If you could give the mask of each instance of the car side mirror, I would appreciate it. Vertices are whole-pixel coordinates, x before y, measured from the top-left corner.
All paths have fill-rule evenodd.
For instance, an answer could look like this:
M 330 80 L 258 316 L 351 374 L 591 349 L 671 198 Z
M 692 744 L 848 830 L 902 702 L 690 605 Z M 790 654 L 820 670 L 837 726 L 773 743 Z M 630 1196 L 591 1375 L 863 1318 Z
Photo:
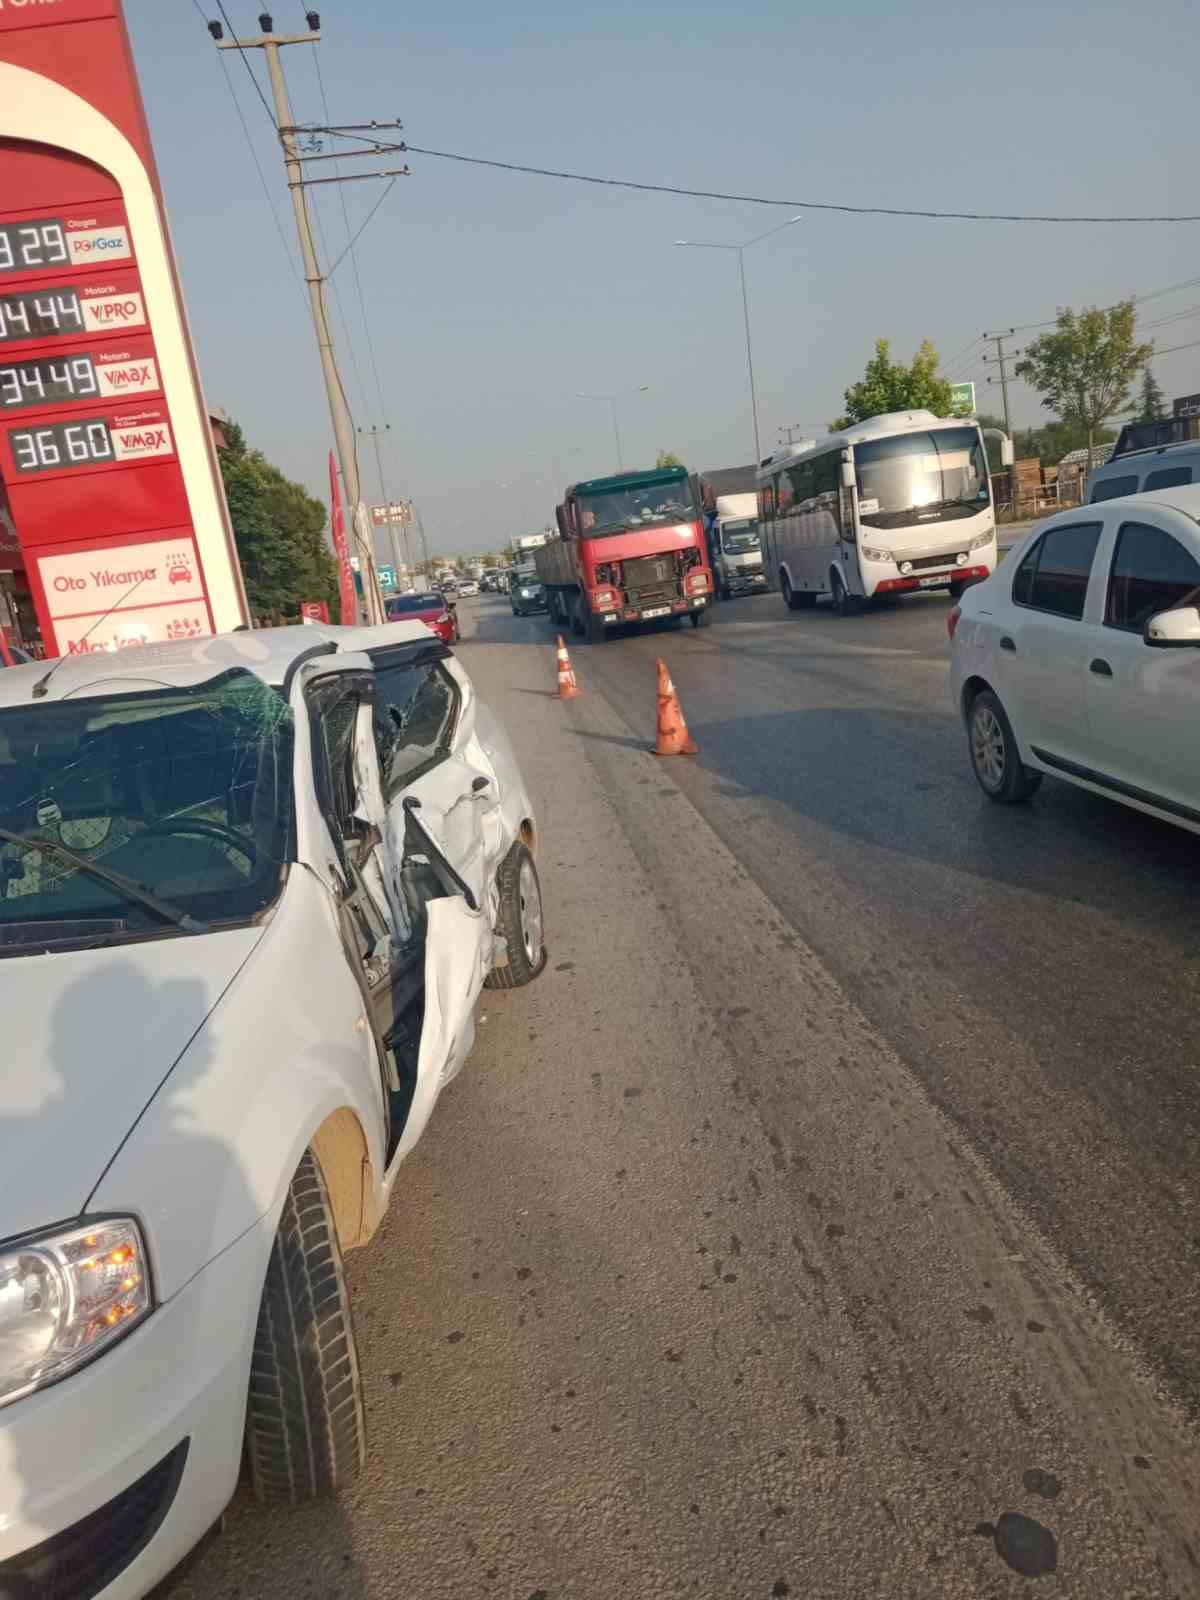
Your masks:
M 853 462 L 842 460 L 841 465 L 841 482 L 843 487 L 850 489 L 856 487 L 856 474 Z
M 1015 454 L 1012 438 L 1006 435 L 1001 437 L 1000 446 L 1000 452 L 1001 466 L 1006 469 L 1014 466 Z
M 1149 646 L 1160 648 L 1171 648 L 1200 647 L 1200 605 L 1179 607 L 1159 613 L 1149 619 L 1144 628 L 1144 642 Z

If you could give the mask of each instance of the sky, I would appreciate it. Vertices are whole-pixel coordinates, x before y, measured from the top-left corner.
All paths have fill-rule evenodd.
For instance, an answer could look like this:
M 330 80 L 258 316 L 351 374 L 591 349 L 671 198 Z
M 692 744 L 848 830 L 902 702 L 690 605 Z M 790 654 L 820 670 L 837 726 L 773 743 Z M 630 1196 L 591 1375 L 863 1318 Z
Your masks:
M 316 53 L 333 123 L 403 120 L 403 138 L 429 148 L 603 176 L 786 199 L 930 209 L 1094 215 L 1200 213 L 1194 146 L 1193 0 L 1161 0 L 1151 29 L 1110 0 L 1014 0 L 1003 9 L 932 0 L 813 9 L 785 0 L 505 0 L 410 6 L 401 0 L 331 0 L 320 7 L 323 41 L 283 52 L 297 122 L 324 122 Z M 334 337 L 356 426 L 388 428 L 381 452 L 388 495 L 415 498 L 435 552 L 480 552 L 549 522 L 565 484 L 616 468 L 611 405 L 577 395 L 616 396 L 622 459 L 628 469 L 673 449 L 696 471 L 747 462 L 754 448 L 736 253 L 676 247 L 677 238 L 739 244 L 797 214 L 794 209 L 605 189 L 410 155 L 411 176 L 398 181 L 333 279 Z M 884 335 L 905 360 L 929 336 L 953 377 L 976 380 L 979 408 L 1001 411 L 979 334 L 1050 319 L 1061 305 L 1105 304 L 1200 277 L 1200 224 L 1055 226 L 809 214 L 744 254 L 763 451 L 790 425 L 817 434 Z M 331 430 L 277 139 L 245 69 L 263 60 L 215 50 L 201 19 L 220 15 L 216 0 L 125 0 L 208 402 L 241 422 L 251 442 L 324 500 Z M 324 266 L 338 256 L 383 189 L 375 180 L 311 188 Z M 1142 331 L 1162 348 L 1200 339 L 1200 283 L 1147 303 Z M 1160 357 L 1154 369 L 1168 397 L 1200 391 L 1200 347 Z M 1010 392 L 1014 427 L 1041 420 L 1039 397 L 1017 382 Z M 239 34 L 257 33 L 258 3 L 223 0 Z M 303 6 L 277 0 L 275 31 L 303 30 Z M 364 438 L 360 457 L 366 498 L 380 499 L 373 452 Z M 397 159 L 346 163 L 343 173 L 401 164 Z M 246 138 L 223 74 L 224 63 L 251 137 Z

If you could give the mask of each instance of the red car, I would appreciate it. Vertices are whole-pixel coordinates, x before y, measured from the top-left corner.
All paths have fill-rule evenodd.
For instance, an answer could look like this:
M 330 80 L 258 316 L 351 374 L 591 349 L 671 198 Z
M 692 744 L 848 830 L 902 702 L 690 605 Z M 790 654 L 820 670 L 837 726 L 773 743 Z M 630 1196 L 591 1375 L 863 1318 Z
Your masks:
M 447 646 L 456 643 L 460 636 L 457 616 L 454 606 L 439 593 L 432 591 L 421 591 L 389 597 L 385 600 L 386 616 L 389 621 L 422 620 Z

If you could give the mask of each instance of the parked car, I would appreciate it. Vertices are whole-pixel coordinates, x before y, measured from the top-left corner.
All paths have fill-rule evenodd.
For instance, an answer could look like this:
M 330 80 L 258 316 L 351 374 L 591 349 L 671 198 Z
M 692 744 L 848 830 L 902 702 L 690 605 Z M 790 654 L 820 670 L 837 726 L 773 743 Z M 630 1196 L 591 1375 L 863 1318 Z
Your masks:
M 408 593 L 388 598 L 385 603 L 385 611 L 389 622 L 405 622 L 416 620 L 424 623 L 446 644 L 454 644 L 460 640 L 459 624 L 453 601 L 443 594 L 433 590 Z
M 244 1462 L 258 1498 L 283 1505 L 339 1490 L 364 1460 L 362 1388 L 341 1253 L 367 1243 L 384 1216 L 399 1168 L 473 1044 L 473 1011 L 482 986 L 510 988 L 533 980 L 545 964 L 533 807 L 508 741 L 458 662 L 420 623 L 362 628 L 291 627 L 37 663 L 0 672 L 0 997 L 7 1064 L 0 1081 L 0 1593 L 134 1599 L 148 1593 L 223 1513 Z
M 1007 805 L 1028 799 L 1048 773 L 1200 833 L 1200 741 L 1191 734 L 1200 723 L 1200 486 L 1185 486 L 1115 499 L 1058 513 L 1031 532 L 988 580 L 966 590 L 950 617 L 953 692 L 967 727 L 970 758 L 977 780 L 988 798 Z
M 545 612 L 549 610 L 547 593 L 535 571 L 514 572 L 509 592 L 511 607 L 514 616 L 521 616 Z
M 1091 504 L 1132 494 L 1181 487 L 1200 481 L 1200 440 L 1197 436 L 1200 420 L 1193 417 L 1172 417 L 1153 423 L 1132 423 L 1123 427 L 1110 458 L 1091 472 L 1087 486 L 1087 499 Z

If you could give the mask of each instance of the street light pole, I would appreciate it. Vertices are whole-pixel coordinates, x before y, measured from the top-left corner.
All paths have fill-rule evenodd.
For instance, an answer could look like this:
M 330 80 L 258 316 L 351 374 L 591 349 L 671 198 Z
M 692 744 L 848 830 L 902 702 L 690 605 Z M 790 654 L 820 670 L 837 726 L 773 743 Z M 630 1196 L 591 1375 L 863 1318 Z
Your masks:
M 610 401 L 618 466 L 618 472 L 624 472 L 622 450 L 619 430 L 616 397 L 610 397 Z
M 804 219 L 801 214 L 740 244 L 718 242 L 679 240 L 673 241 L 677 247 L 712 249 L 737 252 L 743 312 L 744 332 L 749 382 L 754 442 L 754 458 L 756 465 L 762 459 L 758 413 L 747 290 L 744 265 L 744 253 L 748 248 Z
M 744 329 L 749 379 L 755 449 L 754 461 L 757 465 L 761 459 L 760 436 L 753 362 L 747 291 L 744 266 L 744 247 L 738 247 L 738 260 L 744 319 Z
M 617 403 L 622 394 L 630 394 L 648 392 L 649 385 L 641 384 L 613 394 L 599 394 L 584 392 L 577 392 L 576 398 L 601 401 L 608 404 L 611 412 L 618 467 L 618 472 L 624 471 L 621 441 L 618 418 Z

